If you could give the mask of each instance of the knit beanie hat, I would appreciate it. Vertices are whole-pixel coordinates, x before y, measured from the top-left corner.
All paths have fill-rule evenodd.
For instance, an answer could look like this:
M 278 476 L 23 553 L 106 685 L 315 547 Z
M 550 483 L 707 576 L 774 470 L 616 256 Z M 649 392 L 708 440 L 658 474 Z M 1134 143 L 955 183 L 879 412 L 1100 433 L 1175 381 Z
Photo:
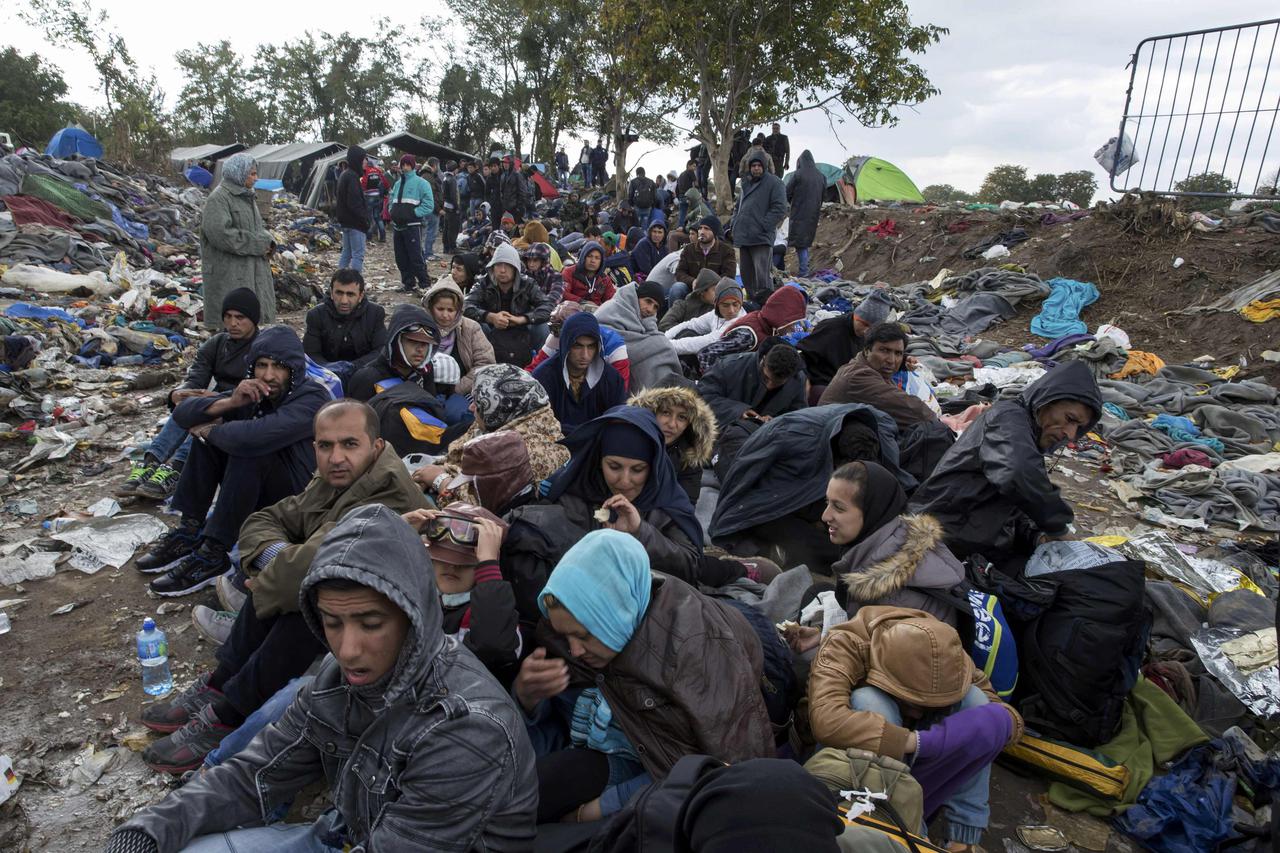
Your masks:
M 698 222 L 697 225 L 700 228 L 704 226 L 709 227 L 717 239 L 721 236 L 721 224 L 718 218 L 713 215 L 708 215 Z
M 878 289 L 871 292 L 859 305 L 854 312 L 856 316 L 873 325 L 887 320 L 893 305 L 891 297 L 883 290 Z
M 709 268 L 702 268 L 695 278 L 692 293 L 696 294 L 701 293 L 714 287 L 721 281 L 721 276 L 716 272 Z
M 660 304 L 665 301 L 665 292 L 659 283 L 647 280 L 637 285 L 636 292 L 637 299 L 644 298 L 652 299 L 656 301 Z
M 220 309 L 223 314 L 228 310 L 234 310 L 249 318 L 256 325 L 260 324 L 261 314 L 261 308 L 259 299 L 252 289 L 242 287 L 232 290 L 225 295 Z
M 504 212 L 500 220 L 502 224 L 510 223 L 513 224 L 515 223 L 514 215 L 510 212 Z
M 744 288 L 734 279 L 726 277 L 720 279 L 715 289 L 715 301 L 717 305 L 721 300 L 730 296 L 734 296 L 741 301 L 745 301 L 745 293 Z

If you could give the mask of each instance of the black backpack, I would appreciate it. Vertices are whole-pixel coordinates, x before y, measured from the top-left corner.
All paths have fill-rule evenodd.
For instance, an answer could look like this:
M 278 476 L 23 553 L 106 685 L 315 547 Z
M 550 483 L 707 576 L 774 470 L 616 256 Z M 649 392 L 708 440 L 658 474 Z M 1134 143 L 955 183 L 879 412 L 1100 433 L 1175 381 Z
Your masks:
M 785 742 L 794 709 L 803 692 L 795 671 L 791 649 L 781 638 L 773 622 L 762 612 L 750 604 L 731 598 L 716 597 L 717 601 L 734 608 L 744 616 L 760 641 L 763 657 L 763 669 L 761 691 L 778 742 Z
M 371 191 L 374 190 L 380 190 L 382 186 L 382 176 L 380 172 L 372 171 L 366 175 L 366 189 Z
M 656 195 L 656 185 L 652 180 L 646 177 L 638 180 L 635 196 L 634 205 L 640 208 L 650 208 L 654 206 Z
M 511 511 L 505 518 L 509 525 L 500 553 L 501 575 L 511 583 L 520 621 L 528 625 L 536 625 L 542 617 L 536 598 L 544 587 L 551 572 L 568 549 L 587 533 L 569 520 L 560 505 L 529 504 Z
M 1140 561 L 1117 561 L 1094 567 L 1046 574 L 1034 579 L 1054 582 L 1057 586 L 1053 601 L 1021 631 L 1019 646 L 1020 676 L 1018 688 L 1019 708 L 1029 728 L 1039 733 L 1089 749 L 1110 741 L 1119 730 L 1123 705 L 1137 679 L 1150 632 L 1152 616 L 1145 599 L 1144 564 Z

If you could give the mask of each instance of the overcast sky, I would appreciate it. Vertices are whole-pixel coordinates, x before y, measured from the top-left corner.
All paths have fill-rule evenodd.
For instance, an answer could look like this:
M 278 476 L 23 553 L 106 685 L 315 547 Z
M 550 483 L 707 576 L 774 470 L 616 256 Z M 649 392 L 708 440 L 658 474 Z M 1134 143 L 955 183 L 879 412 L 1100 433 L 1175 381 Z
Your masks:
M 1219 0 L 1211 4 L 1149 0 L 1014 1 L 1010 0 L 918 0 L 910 3 L 912 18 L 951 29 L 920 61 L 941 93 L 915 109 L 903 109 L 897 128 L 867 129 L 848 121 L 832 130 L 823 116 L 809 113 L 786 125 L 794 157 L 809 147 L 820 162 L 839 163 L 855 154 L 873 154 L 896 162 L 921 186 L 946 182 L 972 192 L 992 166 L 1006 162 L 1026 165 L 1031 173 L 1094 169 L 1103 188 L 1107 178 L 1092 160 L 1092 153 L 1117 131 L 1129 75 L 1125 66 L 1138 41 L 1148 36 L 1256 21 L 1276 15 L 1277 4 L 1252 0 Z M 182 82 L 172 54 L 197 43 L 228 39 L 241 54 L 251 54 L 259 43 L 284 41 L 299 34 L 299 21 L 315 22 L 313 28 L 337 30 L 352 18 L 350 3 L 270 3 L 224 0 L 208 15 L 157 14 L 154 5 L 123 0 L 100 0 L 141 66 L 154 70 L 172 101 Z M 41 35 L 0 11 L 0 41 L 40 54 L 62 67 L 75 101 L 96 103 L 95 73 L 85 56 L 46 47 Z M 632 149 L 631 165 L 642 157 L 647 170 L 680 168 L 684 154 L 673 149 L 658 151 L 643 142 Z M 389 13 L 393 21 L 412 24 L 422 13 L 444 15 L 448 8 L 439 0 Z M 361 35 L 373 31 L 373 26 L 350 28 Z

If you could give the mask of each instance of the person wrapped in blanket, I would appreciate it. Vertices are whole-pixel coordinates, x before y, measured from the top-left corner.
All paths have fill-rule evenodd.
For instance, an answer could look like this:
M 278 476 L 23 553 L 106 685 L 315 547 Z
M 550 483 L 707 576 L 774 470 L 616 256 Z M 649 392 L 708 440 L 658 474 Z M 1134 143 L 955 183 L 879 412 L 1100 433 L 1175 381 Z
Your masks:
M 774 734 L 761 691 L 764 663 L 761 641 L 745 614 L 728 602 L 706 596 L 679 579 L 650 570 L 650 558 L 640 540 L 619 530 L 606 529 L 590 532 L 564 554 L 538 597 L 547 642 L 523 661 L 512 691 L 526 715 L 526 727 L 538 755 L 539 795 L 538 823 L 593 821 L 618 811 L 638 789 L 664 778 L 684 754 L 706 753 L 730 763 L 774 755 Z
M 463 375 L 458 362 L 450 356 L 436 351 L 441 339 L 440 329 L 429 313 L 417 304 L 397 305 L 388 325 L 388 339 L 384 352 L 353 375 L 348 384 L 348 396 L 368 403 L 379 414 L 383 436 L 401 456 L 417 452 L 436 454 L 441 452 L 452 438 L 466 430 L 468 424 L 461 423 L 451 427 L 447 424 L 445 404 L 438 395 L 447 396 Z

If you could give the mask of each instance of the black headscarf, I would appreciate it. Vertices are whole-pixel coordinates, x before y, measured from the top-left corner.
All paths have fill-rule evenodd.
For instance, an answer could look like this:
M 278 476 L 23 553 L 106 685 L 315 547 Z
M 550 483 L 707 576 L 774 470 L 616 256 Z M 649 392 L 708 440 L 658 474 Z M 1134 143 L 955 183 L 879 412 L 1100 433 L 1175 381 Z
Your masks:
M 908 502 L 907 497 L 896 477 L 885 468 L 876 463 L 864 461 L 867 477 L 860 499 L 864 521 L 862 529 L 858 536 L 844 547 L 851 548 L 859 544 L 872 534 L 899 516 L 905 511 Z
M 600 416 L 579 427 L 559 442 L 571 451 L 571 461 L 554 476 L 546 500 L 552 502 L 567 492 L 597 505 L 612 495 L 601 472 L 603 434 L 610 425 L 622 422 L 633 428 L 635 441 L 648 444 L 643 459 L 649 463 L 649 476 L 640 494 L 631 502 L 641 514 L 655 509 L 664 511 L 699 549 L 703 543 L 703 533 L 687 494 L 679 485 L 675 470 L 665 448 L 665 441 L 652 411 L 632 406 L 615 406 Z

